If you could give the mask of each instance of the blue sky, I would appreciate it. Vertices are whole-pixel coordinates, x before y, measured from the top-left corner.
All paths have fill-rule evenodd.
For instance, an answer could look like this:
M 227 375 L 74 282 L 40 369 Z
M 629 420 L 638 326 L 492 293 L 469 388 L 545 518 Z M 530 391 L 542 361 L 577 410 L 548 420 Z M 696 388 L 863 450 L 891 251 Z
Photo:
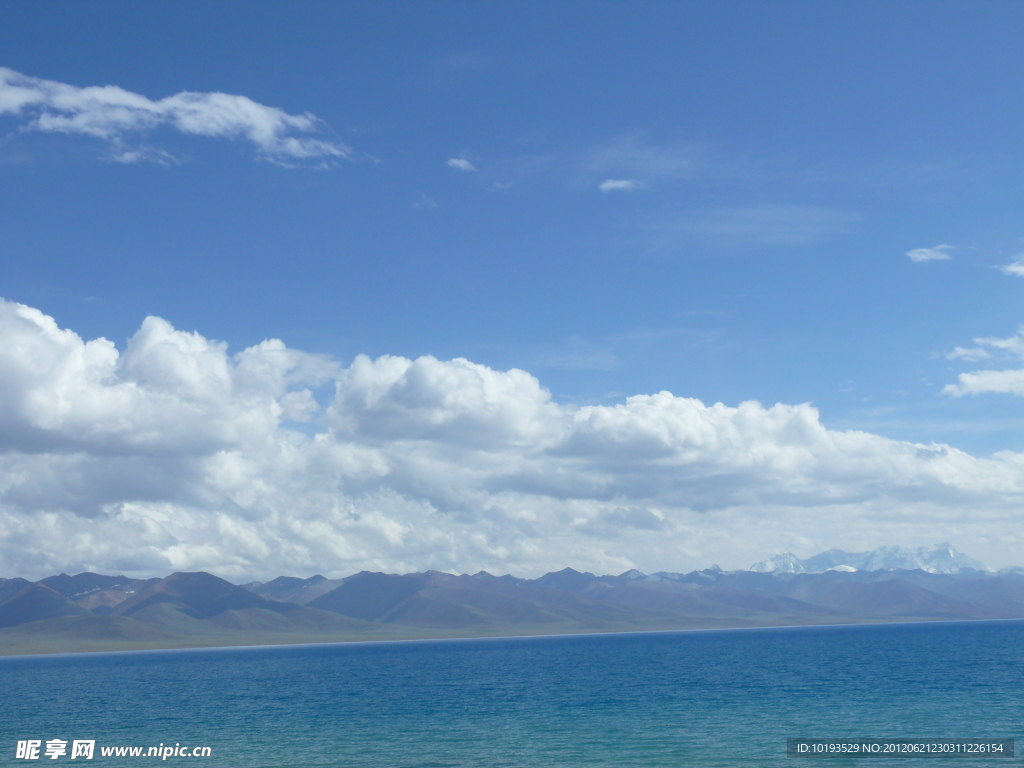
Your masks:
M 271 338 L 349 371 L 356 355 L 469 360 L 491 371 L 527 370 L 560 408 L 616 407 L 632 396 L 668 392 L 705 403 L 813 404 L 823 427 L 923 445 L 947 444 L 980 461 L 1024 451 L 1021 369 L 1024 277 L 1006 269 L 1024 250 L 1021 198 L 1020 6 L 1008 3 L 464 3 L 78 5 L 4 2 L 0 62 L 45 100 L 0 113 L 0 296 L 39 311 L 84 340 L 107 338 L 123 352 L 148 315 L 225 345 L 229 356 Z M 255 122 L 189 129 L 175 117 L 122 118 L 82 101 L 73 122 L 44 82 L 77 88 L 110 85 L 154 102 L 185 92 L 242 96 L 286 122 L 272 137 L 254 138 Z M 903 492 L 851 493 L 863 523 L 848 528 L 841 521 L 804 540 L 798 532 L 742 550 L 752 561 L 780 549 L 926 544 L 950 538 L 946 512 L 922 511 L 916 521 L 870 522 Z M 336 564 L 541 569 L 554 555 L 527 556 L 493 534 L 485 554 L 393 555 L 401 546 L 361 544 Z M 701 503 L 621 490 L 606 497 L 607 514 L 704 515 L 695 526 L 712 538 L 678 558 L 680 568 L 727 555 L 727 522 L 710 523 Z M 127 503 L 203 505 L 144 490 L 78 491 L 57 499 L 10 497 L 16 515 L 113 515 Z M 1010 515 L 982 530 L 967 508 L 980 502 L 948 488 L 926 502 L 956 512 L 963 549 L 1007 561 L 995 529 L 1020 522 Z M 323 415 L 279 422 L 292 440 L 327 432 L 339 374 L 322 371 L 308 387 Z M 670 553 L 646 563 L 604 541 L 578 546 L 580 567 L 672 567 Z M 412 479 L 386 491 L 449 516 L 466 504 L 421 495 Z M 220 555 L 193 565 L 251 574 L 255 555 Z M 39 556 L 6 568 L 65 567 L 41 544 Z M 280 564 L 329 570 L 322 554 Z M 1015 491 L 990 503 L 1007 512 L 1020 506 Z M 714 514 L 732 514 L 736 500 L 707 503 Z M 518 489 L 542 506 L 558 494 Z M 13 410 L 7 422 L 49 426 Z M 97 566 L 136 567 L 113 553 Z M 335 482 L 341 499 L 368 492 Z M 136 570 L 176 562 L 165 554 Z M 997 493 L 1023 481 L 1013 472 Z M 458 539 L 458 523 L 438 529 Z

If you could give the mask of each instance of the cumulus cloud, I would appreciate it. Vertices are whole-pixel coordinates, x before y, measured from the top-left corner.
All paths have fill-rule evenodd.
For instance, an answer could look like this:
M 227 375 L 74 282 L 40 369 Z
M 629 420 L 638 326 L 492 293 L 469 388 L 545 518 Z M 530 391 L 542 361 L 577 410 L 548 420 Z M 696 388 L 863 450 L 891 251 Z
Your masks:
M 448 167 L 463 171 L 477 171 L 476 167 L 472 165 L 472 163 L 466 159 L 462 158 L 449 158 L 446 163 Z
M 952 384 L 945 386 L 942 392 L 953 396 L 974 395 L 988 393 L 998 393 L 1024 396 L 1024 370 L 1018 369 L 1009 370 L 986 370 L 959 374 L 957 384 Z
M 474 571 L 481 568 L 532 575 L 567 565 L 600 572 L 700 568 L 716 560 L 734 568 L 800 540 L 806 547 L 921 542 L 959 531 L 958 544 L 999 566 L 1020 551 L 1019 512 L 1024 495 L 1024 454 L 974 457 L 947 445 L 906 443 L 863 432 L 829 430 L 811 405 L 711 404 L 665 392 L 631 397 L 614 406 L 558 404 L 536 378 L 524 370 L 499 371 L 462 358 L 357 357 L 349 366 L 269 340 L 232 354 L 225 345 L 150 316 L 121 349 L 107 339 L 84 340 L 35 308 L 0 301 L 0 573 L 38 577 L 62 570 L 122 571 L 141 575 L 202 568 L 235 579 L 319 572 L 341 576 L 361 569 Z
M 618 191 L 622 191 L 629 192 L 644 188 L 646 186 L 637 180 L 627 179 L 607 179 L 598 186 L 599 190 L 603 192 Z
M 953 257 L 948 252 L 956 247 L 948 244 L 942 244 L 929 248 L 915 248 L 904 254 L 916 263 L 941 260 L 949 260 Z
M 1024 277 L 1024 254 L 1022 254 L 1009 264 L 999 267 L 1004 273 L 1013 276 Z
M 185 91 L 156 101 L 113 85 L 82 87 L 28 76 L 0 67 L 0 114 L 25 119 L 24 130 L 86 135 L 106 142 L 111 146 L 111 158 L 124 162 L 133 162 L 144 159 L 165 160 L 172 157 L 164 150 L 129 146 L 127 141 L 166 126 L 186 134 L 210 137 L 247 140 L 254 145 L 262 157 L 286 164 L 302 161 L 326 161 L 350 157 L 351 150 L 346 145 L 306 136 L 324 126 L 312 113 L 293 115 L 279 109 L 258 103 L 244 96 L 214 92 L 202 93 Z
M 1000 370 L 991 369 L 959 374 L 957 383 L 945 386 L 942 393 L 956 397 L 989 393 L 998 393 L 1024 396 L 1024 368 L 1009 368 Z M 1015 360 L 1017 365 L 1021 365 L 1024 360 L 1024 325 L 1013 335 L 1006 338 L 983 337 L 972 340 L 978 346 L 971 348 L 958 347 L 946 356 L 951 359 L 962 359 L 968 361 L 978 361 L 999 358 Z

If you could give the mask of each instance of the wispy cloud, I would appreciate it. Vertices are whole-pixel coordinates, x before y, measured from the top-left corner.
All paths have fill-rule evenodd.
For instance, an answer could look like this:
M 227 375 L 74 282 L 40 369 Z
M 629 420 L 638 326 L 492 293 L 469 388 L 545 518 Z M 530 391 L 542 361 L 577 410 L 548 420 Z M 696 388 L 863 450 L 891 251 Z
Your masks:
M 992 354 L 988 351 L 982 348 L 971 348 L 957 347 L 951 352 L 946 354 L 946 358 L 951 360 L 958 359 L 964 360 L 970 362 L 975 362 L 992 358 Z
M 470 161 L 464 158 L 449 158 L 446 163 L 448 167 L 467 172 L 476 171 L 477 169 Z
M 437 208 L 438 204 L 435 200 L 424 193 L 421 193 L 420 197 L 409 206 L 415 209 L 422 209 Z
M 0 67 L 0 114 L 25 119 L 22 130 L 84 135 L 109 143 L 111 158 L 125 163 L 146 160 L 168 161 L 172 156 L 164 150 L 130 146 L 130 139 L 143 136 L 161 127 L 168 127 L 185 134 L 209 137 L 245 140 L 254 145 L 263 158 L 287 165 L 302 161 L 328 162 L 351 157 L 351 149 L 343 144 L 305 136 L 324 127 L 322 121 L 310 113 L 291 115 L 280 109 L 258 103 L 247 97 L 216 92 L 204 93 L 184 91 L 156 101 L 113 85 L 82 87 L 28 76 Z
M 676 185 L 728 179 L 745 184 L 754 180 L 760 184 L 765 178 L 764 163 L 729 155 L 709 146 L 683 143 L 655 143 L 638 134 L 617 137 L 588 146 L 554 147 L 547 136 L 537 133 L 523 136 L 515 152 L 504 157 L 490 156 L 487 170 L 505 181 L 512 181 L 517 185 L 525 183 L 542 183 L 567 184 L 578 189 L 597 189 L 603 192 L 627 192 L 650 188 L 669 189 Z
M 1012 263 L 999 267 L 1006 274 L 1015 276 L 1024 277 L 1024 254 L 1020 254 Z
M 637 177 L 649 179 L 688 179 L 697 176 L 707 164 L 706 150 L 695 145 L 661 145 L 649 142 L 642 135 L 628 135 L 590 151 L 586 164 L 592 172 L 611 175 Z
M 442 55 L 428 64 L 428 83 L 436 87 L 449 88 L 463 87 L 468 83 L 479 82 L 494 78 L 535 77 L 550 72 L 557 62 L 557 56 L 551 52 L 488 49 L 452 51 Z
M 604 371 L 615 370 L 619 363 L 613 348 L 606 344 L 595 343 L 581 337 L 571 337 L 556 345 L 544 345 L 532 355 L 528 355 L 531 368 L 542 370 L 558 369 L 584 371 Z
M 860 218 L 858 214 L 833 209 L 799 205 L 759 205 L 753 206 L 707 208 L 687 212 L 678 216 L 657 220 L 649 226 L 649 234 L 655 240 L 661 240 L 663 245 L 675 244 L 682 238 L 702 238 L 733 246 L 756 245 L 797 246 L 813 244 L 831 237 L 847 233 Z
M 949 260 L 953 257 L 949 254 L 949 250 L 954 250 L 955 246 L 947 244 L 941 244 L 930 248 L 916 248 L 906 252 L 906 256 L 916 263 L 943 260 Z
M 598 186 L 600 191 L 604 192 L 619 191 L 630 192 L 645 188 L 647 184 L 631 179 L 607 179 Z

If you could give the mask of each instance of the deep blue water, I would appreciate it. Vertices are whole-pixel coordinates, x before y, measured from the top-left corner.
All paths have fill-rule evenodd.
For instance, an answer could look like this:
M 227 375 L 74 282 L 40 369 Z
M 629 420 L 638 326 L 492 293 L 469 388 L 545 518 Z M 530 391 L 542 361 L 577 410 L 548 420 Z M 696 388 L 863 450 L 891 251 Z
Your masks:
M 231 767 L 342 766 L 384 768 L 583 766 L 867 766 L 1019 766 L 1024 760 L 803 760 L 785 757 L 786 737 L 934 738 L 975 737 L 1024 739 L 1024 621 L 776 629 L 125 653 L 0 659 L 0 765 L 64 765 L 70 759 L 15 760 L 17 739 L 96 739 L 98 749 L 91 765 L 155 764 L 156 758 L 102 758 L 99 745 L 210 745 L 211 758 L 169 757 L 165 763 Z

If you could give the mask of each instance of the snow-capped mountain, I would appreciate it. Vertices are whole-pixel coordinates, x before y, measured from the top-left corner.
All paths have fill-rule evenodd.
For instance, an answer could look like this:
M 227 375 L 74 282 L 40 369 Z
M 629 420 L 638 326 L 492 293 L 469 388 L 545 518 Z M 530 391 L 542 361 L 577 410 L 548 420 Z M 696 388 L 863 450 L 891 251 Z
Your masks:
M 850 553 L 835 548 L 806 559 L 801 559 L 790 553 L 780 554 L 751 566 L 750 571 L 765 573 L 818 573 L 840 568 L 870 571 L 897 569 L 910 570 L 918 569 L 931 573 L 958 573 L 962 570 L 969 569 L 983 571 L 988 570 L 982 563 L 960 552 L 946 542 L 934 546 L 911 549 L 900 546 L 886 546 L 868 552 Z

